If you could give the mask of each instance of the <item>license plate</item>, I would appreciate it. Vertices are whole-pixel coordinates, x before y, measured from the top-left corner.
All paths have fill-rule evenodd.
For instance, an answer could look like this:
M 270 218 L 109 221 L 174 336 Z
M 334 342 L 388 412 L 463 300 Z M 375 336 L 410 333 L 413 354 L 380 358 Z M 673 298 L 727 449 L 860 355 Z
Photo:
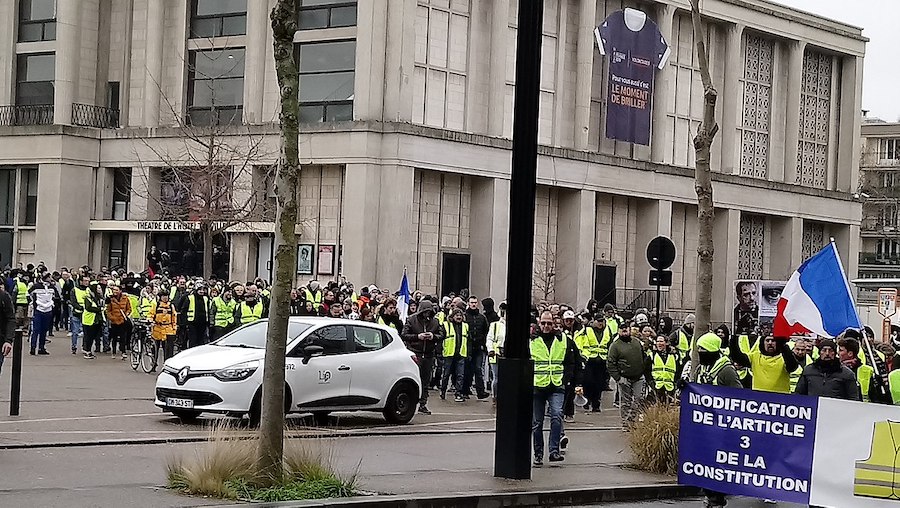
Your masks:
M 166 405 L 170 407 L 181 408 L 193 408 L 194 405 L 193 400 L 189 399 L 173 398 L 166 398 Z

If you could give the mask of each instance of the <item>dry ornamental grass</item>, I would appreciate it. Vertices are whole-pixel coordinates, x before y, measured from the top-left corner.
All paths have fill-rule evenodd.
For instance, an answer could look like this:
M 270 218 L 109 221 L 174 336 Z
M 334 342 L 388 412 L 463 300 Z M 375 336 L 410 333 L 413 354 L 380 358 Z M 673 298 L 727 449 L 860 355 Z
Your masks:
M 672 475 L 676 473 L 678 465 L 679 406 L 672 404 L 651 404 L 644 409 L 642 421 L 637 421 L 628 435 L 629 444 L 633 457 L 635 466 L 639 469 L 655 473 Z

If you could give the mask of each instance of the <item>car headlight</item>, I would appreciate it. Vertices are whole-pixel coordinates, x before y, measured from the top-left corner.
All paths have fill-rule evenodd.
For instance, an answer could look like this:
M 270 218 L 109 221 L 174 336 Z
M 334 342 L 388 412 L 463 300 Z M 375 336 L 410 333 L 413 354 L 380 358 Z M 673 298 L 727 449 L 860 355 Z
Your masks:
M 237 381 L 246 379 L 252 375 L 258 368 L 260 363 L 258 359 L 252 361 L 244 362 L 225 368 L 219 370 L 214 373 L 214 376 L 221 381 Z

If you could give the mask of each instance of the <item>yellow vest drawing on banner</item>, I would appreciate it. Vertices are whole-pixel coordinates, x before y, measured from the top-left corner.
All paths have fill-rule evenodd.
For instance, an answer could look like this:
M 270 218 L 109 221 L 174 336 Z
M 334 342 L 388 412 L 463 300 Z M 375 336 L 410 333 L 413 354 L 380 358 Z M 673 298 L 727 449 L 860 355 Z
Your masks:
M 900 500 L 900 473 L 898 461 L 900 454 L 900 422 L 889 421 L 875 422 L 870 454 L 868 459 L 856 462 L 854 480 L 854 495 L 858 496 L 896 500 Z

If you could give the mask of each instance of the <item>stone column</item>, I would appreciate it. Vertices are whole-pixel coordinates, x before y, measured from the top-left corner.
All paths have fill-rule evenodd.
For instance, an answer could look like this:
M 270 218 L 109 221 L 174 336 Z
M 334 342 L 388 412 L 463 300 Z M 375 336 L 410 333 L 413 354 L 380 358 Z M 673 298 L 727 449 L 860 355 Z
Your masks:
M 78 93 L 79 65 L 81 60 L 80 27 L 80 8 L 78 0 L 57 0 L 57 37 L 55 59 L 54 99 L 54 124 L 71 124 L 72 116 L 72 102 L 78 102 Z
M 47 266 L 81 266 L 88 258 L 89 230 L 92 204 L 90 199 L 83 198 L 92 194 L 93 168 L 85 165 L 55 164 L 41 164 L 38 171 L 38 210 L 35 235 L 35 254 L 37 258 L 46 262 Z
M 159 127 L 160 113 L 160 103 L 163 74 L 163 50 L 165 19 L 165 7 L 164 2 L 151 0 L 148 4 L 146 35 L 145 71 L 143 113 L 143 127 Z
M 266 58 L 266 34 L 269 29 L 269 18 L 268 1 L 256 0 L 247 3 L 246 46 L 244 64 L 245 68 L 243 108 L 243 118 L 245 123 L 256 124 L 265 122 L 262 116 L 265 81 L 266 65 L 275 65 Z
M 230 249 L 229 276 L 231 280 L 245 281 L 255 277 L 255 266 L 251 271 L 250 250 L 250 234 L 232 234 L 230 237 Z
M 596 195 L 594 191 L 582 190 L 574 191 L 560 190 L 559 195 L 557 234 L 555 292 L 558 301 L 567 302 L 576 307 L 584 305 L 592 296 L 595 236 L 596 204 Z
M 14 91 L 15 87 L 15 81 L 14 70 L 17 56 L 16 49 L 17 32 L 16 27 L 16 2 L 1 2 L 0 7 L 0 104 L 11 105 L 15 103 Z
M 839 60 L 842 64 L 840 96 L 840 123 L 838 127 L 839 139 L 836 190 L 848 193 L 856 192 L 859 177 L 859 159 L 861 139 L 860 133 L 861 117 L 861 103 L 863 72 L 863 57 L 846 56 Z
M 412 79 L 415 63 L 415 44 L 416 0 L 392 0 L 387 2 L 387 32 L 385 52 L 384 87 L 384 110 L 383 115 L 385 121 L 394 121 L 409 122 L 412 118 Z
M 575 108 L 574 145 L 575 150 L 588 150 L 589 135 L 593 62 L 596 42 L 593 33 L 596 14 L 596 0 L 580 0 L 577 41 L 576 46 L 576 65 Z
M 649 287 L 649 271 L 653 269 L 646 258 L 647 247 L 652 239 L 658 236 L 672 237 L 672 201 L 664 200 L 653 201 L 649 200 L 637 200 L 637 217 L 634 261 L 635 265 L 635 287 Z M 677 253 L 678 257 L 686 253 Z
M 713 279 L 712 298 L 711 321 L 731 323 L 734 304 L 734 281 L 737 277 L 738 269 L 738 254 L 740 234 L 740 225 L 741 211 L 734 209 L 716 209 L 713 231 L 714 244 L 716 248 L 713 264 Z M 697 291 L 709 290 L 709 288 L 697 288 Z
M 137 273 L 147 268 L 148 264 L 146 259 L 146 255 L 149 250 L 148 234 L 143 232 L 130 232 L 128 235 L 128 247 L 127 264 L 128 270 Z
M 671 87 L 674 86 L 672 67 L 667 63 L 664 67 L 656 72 L 653 94 L 652 125 L 651 138 L 651 160 L 660 163 L 664 161 L 666 151 L 672 147 L 666 145 L 667 115 L 669 107 L 669 98 Z M 673 43 L 673 21 L 676 10 L 675 6 L 666 4 L 657 4 L 657 23 L 661 33 L 671 47 Z
M 371 0 L 358 3 L 358 20 L 369 20 L 364 23 L 357 23 L 356 63 L 354 105 L 354 119 L 367 120 L 381 120 L 383 114 L 385 87 L 385 46 L 387 35 L 387 22 L 388 0 Z
M 483 297 L 492 296 L 498 303 L 506 298 L 507 257 L 508 253 L 509 218 L 509 181 L 502 179 L 477 178 L 473 179 L 470 217 L 474 219 L 470 223 L 470 234 L 471 268 L 470 284 L 472 293 Z
M 374 275 L 373 268 L 377 264 L 378 250 L 377 238 L 380 183 L 379 167 L 373 164 L 346 164 L 342 204 L 343 230 L 341 235 L 343 246 L 343 273 L 347 279 L 355 284 L 371 283 Z
M 488 124 L 488 135 L 499 137 L 503 135 L 505 110 L 507 51 L 507 43 L 509 28 L 508 20 L 509 14 L 509 0 L 493 0 L 491 18 L 489 93 Z
M 769 277 L 774 280 L 787 280 L 800 263 L 802 254 L 803 219 L 796 217 L 782 217 L 770 216 L 772 235 L 770 252 L 768 253 L 770 261 L 769 272 Z
M 743 25 L 729 25 L 725 31 L 726 44 L 725 51 L 725 84 L 721 93 L 723 106 L 722 121 L 722 151 L 721 172 L 728 174 L 740 174 L 740 160 L 741 144 L 737 129 L 741 122 L 741 101 L 742 91 L 740 80 L 744 66 L 742 55 L 742 43 Z
M 803 71 L 803 58 L 806 42 L 794 41 L 786 44 L 787 56 L 787 75 L 786 86 L 787 92 L 785 112 L 784 138 L 785 142 L 784 161 L 784 182 L 790 184 L 796 183 L 798 168 L 797 162 L 800 124 L 801 96 L 801 90 Z
M 379 287 L 399 288 L 404 266 L 410 265 L 417 247 L 411 224 L 413 219 L 413 198 L 415 169 L 409 166 L 393 165 L 385 165 L 378 168 L 381 192 L 376 194 L 376 199 L 380 199 L 378 210 L 378 227 L 367 232 L 367 246 L 377 245 L 377 262 L 374 273 L 370 270 L 366 277 L 356 280 L 365 280 L 375 276 Z M 379 198 L 378 196 L 390 196 L 390 199 Z M 375 237 L 370 236 L 376 231 Z M 349 198 L 345 196 L 345 201 Z

